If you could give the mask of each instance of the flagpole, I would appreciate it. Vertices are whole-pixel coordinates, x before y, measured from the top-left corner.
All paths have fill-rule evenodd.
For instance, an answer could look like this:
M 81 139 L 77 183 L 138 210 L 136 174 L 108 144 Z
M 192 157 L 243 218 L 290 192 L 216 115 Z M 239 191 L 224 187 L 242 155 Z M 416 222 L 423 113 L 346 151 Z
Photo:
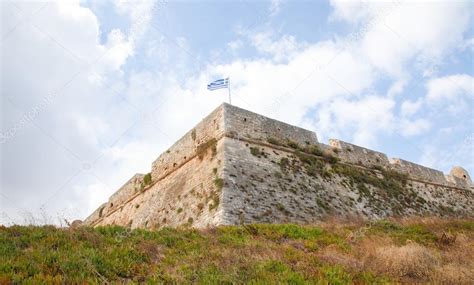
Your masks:
M 231 104 L 231 98 L 230 83 L 230 77 L 228 80 L 228 87 L 229 101 L 230 106 Z

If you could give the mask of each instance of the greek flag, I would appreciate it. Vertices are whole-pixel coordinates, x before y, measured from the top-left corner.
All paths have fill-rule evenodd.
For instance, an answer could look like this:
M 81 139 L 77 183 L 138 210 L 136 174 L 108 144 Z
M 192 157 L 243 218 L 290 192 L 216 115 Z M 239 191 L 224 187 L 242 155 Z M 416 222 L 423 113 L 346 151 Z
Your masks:
M 229 78 L 224 78 L 226 79 L 220 79 L 210 83 L 207 85 L 207 89 L 211 91 L 223 88 L 228 88 L 229 86 Z

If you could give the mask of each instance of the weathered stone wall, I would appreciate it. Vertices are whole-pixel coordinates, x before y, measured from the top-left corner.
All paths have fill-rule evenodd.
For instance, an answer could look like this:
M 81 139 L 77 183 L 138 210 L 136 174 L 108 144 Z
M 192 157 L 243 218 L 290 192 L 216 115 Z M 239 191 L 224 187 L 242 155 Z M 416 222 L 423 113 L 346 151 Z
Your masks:
M 466 170 L 459 166 L 454 166 L 451 170 L 449 175 L 445 175 L 446 179 L 451 183 L 458 186 L 458 187 L 467 188 L 472 187 L 473 185 L 472 181 L 469 174 Z
M 99 219 L 108 213 L 116 209 L 121 207 L 124 203 L 126 203 L 129 198 L 140 191 L 143 178 L 144 174 L 136 174 L 121 187 L 115 193 L 109 197 L 108 202 L 103 204 L 88 217 L 85 221 L 85 223 L 90 223 Z
M 275 138 L 284 141 L 288 139 L 296 142 L 301 145 L 318 143 L 316 133 L 272 119 L 260 115 L 225 103 L 224 105 L 226 111 L 225 116 L 225 123 L 226 133 L 230 136 L 236 136 L 261 141 L 267 141 L 268 138 Z
M 451 175 L 445 175 L 445 177 L 448 183 L 448 184 L 457 186 L 455 187 L 466 188 L 471 188 L 472 186 L 472 184 L 465 180 L 455 176 Z
M 101 218 L 103 214 L 103 210 L 104 210 L 107 204 L 108 203 L 103 203 L 90 215 L 84 220 L 83 224 L 86 225 L 92 225 Z
M 115 206 L 122 204 L 127 201 L 129 197 L 130 197 L 134 194 L 140 191 L 142 186 L 141 186 L 143 179 L 144 175 L 142 174 L 136 174 L 128 181 L 118 190 L 109 198 L 109 206 L 113 208 Z
M 124 204 L 114 211 L 103 211 L 101 218 L 92 223 L 93 226 L 111 224 L 127 226 L 134 228 L 157 228 L 163 226 L 173 226 L 186 225 L 196 227 L 204 227 L 221 223 L 221 199 L 222 189 L 219 185 L 219 178 L 222 174 L 222 167 L 224 156 L 222 140 L 216 144 L 216 151 L 209 150 L 202 158 L 195 156 L 156 183 L 152 186 L 133 196 Z M 94 214 L 95 219 L 98 214 Z
M 338 150 L 337 153 L 338 156 L 342 161 L 358 165 L 362 165 L 368 167 L 378 166 L 385 167 L 389 167 L 390 163 L 388 158 L 385 154 L 342 141 L 335 139 L 330 139 L 328 144 Z
M 222 106 L 215 110 L 204 119 L 166 151 L 159 156 L 152 164 L 152 174 L 153 180 L 159 179 L 159 177 L 167 175 L 186 162 L 198 152 L 198 146 L 208 143 L 213 139 L 219 139 L 224 133 L 224 109 Z
M 395 195 L 388 189 L 380 189 L 368 184 L 363 187 L 359 184 L 355 184 L 332 164 L 325 162 L 323 174 L 310 174 L 293 150 L 284 151 L 256 143 L 225 138 L 225 157 L 223 207 L 224 214 L 223 223 L 230 224 L 263 222 L 274 223 L 312 223 L 327 215 L 358 216 L 372 219 L 396 215 L 451 215 L 472 216 L 474 212 L 474 193 L 468 190 L 447 188 L 442 186 L 432 185 L 409 180 L 403 191 Z M 373 177 L 380 176 L 377 170 L 367 168 L 362 171 Z M 259 148 L 259 154 L 252 154 L 250 148 Z M 320 159 L 313 155 L 313 159 Z
M 389 158 L 383 153 L 372 150 L 335 139 L 329 139 L 329 145 L 335 150 L 335 155 L 343 162 L 370 168 L 374 167 L 381 167 L 385 169 L 391 169 L 409 175 L 411 178 L 419 180 L 442 185 L 459 187 L 464 188 L 468 188 L 472 186 L 469 179 L 461 179 L 452 175 L 445 175 L 440 171 L 398 158 Z M 319 144 L 320 148 L 327 149 L 324 144 Z
M 144 176 L 138 173 L 86 219 L 85 224 L 96 225 L 115 224 L 125 226 L 151 228 L 182 225 L 201 227 L 223 224 L 234 224 L 258 222 L 278 223 L 282 222 L 307 223 L 316 221 L 327 215 L 354 215 L 370 218 L 376 218 L 394 215 L 447 215 L 474 216 L 474 193 L 469 175 L 464 169 L 457 167 L 447 176 L 439 171 L 399 159 L 389 160 L 385 154 L 338 140 L 330 140 L 329 145 L 318 143 L 315 133 L 261 116 L 224 103 L 204 119 L 152 163 L 152 184 L 143 185 Z M 397 172 L 407 174 L 408 180 L 402 176 L 397 176 Z M 331 157 L 337 155 L 339 163 Z
M 324 214 L 324 210 L 317 206 L 316 201 L 320 197 L 318 181 L 310 180 L 304 181 L 304 186 L 300 185 L 298 181 L 292 179 L 289 183 L 289 176 L 282 173 L 279 161 L 284 157 L 290 158 L 293 154 L 279 150 L 230 138 L 225 138 L 225 163 L 224 176 L 225 184 L 223 198 L 223 205 L 224 209 L 223 224 L 236 224 L 258 222 L 268 223 L 281 222 L 287 222 L 302 223 L 316 221 Z M 250 148 L 258 148 L 260 153 L 255 156 L 251 154 Z M 304 187 L 310 187 L 312 191 L 306 191 Z
M 444 174 L 440 171 L 430 168 L 417 164 L 397 158 L 390 159 L 391 164 L 391 168 L 397 171 L 408 174 L 410 177 L 424 181 L 437 183 L 442 184 L 448 184 Z

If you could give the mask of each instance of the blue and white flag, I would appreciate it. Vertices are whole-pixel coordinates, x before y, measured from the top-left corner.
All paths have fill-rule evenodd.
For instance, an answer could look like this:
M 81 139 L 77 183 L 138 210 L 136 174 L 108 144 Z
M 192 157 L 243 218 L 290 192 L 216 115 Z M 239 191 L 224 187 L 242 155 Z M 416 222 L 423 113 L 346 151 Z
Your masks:
M 226 79 L 220 79 L 210 83 L 207 85 L 207 89 L 211 91 L 223 88 L 228 88 L 229 86 L 229 78 L 224 78 Z

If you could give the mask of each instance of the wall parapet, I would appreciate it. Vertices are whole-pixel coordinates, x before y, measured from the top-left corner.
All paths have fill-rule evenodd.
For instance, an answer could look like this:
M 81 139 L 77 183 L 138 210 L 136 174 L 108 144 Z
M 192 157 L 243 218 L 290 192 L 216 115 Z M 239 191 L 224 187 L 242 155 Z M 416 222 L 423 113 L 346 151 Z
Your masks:
M 235 106 L 224 103 L 225 113 L 225 125 L 226 131 L 229 135 L 234 137 L 238 136 L 260 141 L 266 141 L 270 138 L 277 138 L 280 140 L 290 140 L 302 145 L 319 143 L 315 132 L 311 131 L 269 118 L 247 110 L 239 108 Z
M 414 178 L 430 182 L 434 182 L 440 184 L 447 184 L 447 181 L 443 172 L 430 168 L 411 162 L 398 158 L 391 158 L 390 161 L 391 165 L 390 166 L 392 169 L 408 175 Z
M 318 145 L 322 150 L 336 155 L 343 162 L 370 168 L 381 167 L 398 171 L 418 180 L 443 185 L 467 188 L 473 187 L 468 174 L 468 179 L 464 179 L 456 174 L 445 175 L 440 171 L 398 158 L 388 158 L 386 154 L 336 139 L 329 139 L 329 145 L 318 142 L 316 133 L 305 129 L 287 124 L 229 104 L 223 103 L 200 122 L 154 161 L 152 165 L 152 177 L 154 181 L 168 174 L 191 158 L 197 155 L 199 148 L 212 140 L 217 140 L 224 136 L 242 138 L 257 141 L 266 142 L 271 138 L 275 138 L 281 141 L 292 141 L 302 145 Z M 464 169 L 460 168 L 457 172 L 467 173 Z
M 388 167 L 390 164 L 388 157 L 383 153 L 362 147 L 336 139 L 329 139 L 329 145 L 337 150 L 337 154 L 340 159 L 345 162 L 358 165 L 364 166 L 369 168 L 375 166 Z
M 121 204 L 126 201 L 129 197 L 141 190 L 143 178 L 146 175 L 138 173 L 133 176 L 109 198 L 109 203 L 111 207 Z
M 406 174 L 414 179 L 441 185 L 452 186 L 464 188 L 469 188 L 473 186 L 468 173 L 467 171 L 460 167 L 454 167 L 450 175 L 446 175 L 441 171 L 427 167 L 408 161 L 398 158 L 388 158 L 386 154 L 376 151 L 355 145 L 350 143 L 335 139 L 329 139 L 329 145 L 337 154 L 338 158 L 343 162 L 363 166 L 369 168 L 376 166 L 394 170 Z
M 103 212 L 107 204 L 108 203 L 103 203 L 91 214 L 84 220 L 83 224 L 86 225 L 92 225 L 103 216 L 104 213 Z
M 161 154 L 152 164 L 152 169 L 151 174 L 154 181 L 160 177 L 165 176 L 170 173 L 180 165 L 185 162 L 190 158 L 196 155 L 199 150 L 199 147 L 223 135 L 225 131 L 224 120 L 224 109 L 221 105 L 202 120 L 195 127 L 189 131 L 166 151 Z
M 108 202 L 104 203 L 85 220 L 85 223 L 91 223 L 97 220 L 125 204 L 128 199 L 141 190 L 144 174 L 137 173 L 131 178 L 113 194 L 109 197 Z

